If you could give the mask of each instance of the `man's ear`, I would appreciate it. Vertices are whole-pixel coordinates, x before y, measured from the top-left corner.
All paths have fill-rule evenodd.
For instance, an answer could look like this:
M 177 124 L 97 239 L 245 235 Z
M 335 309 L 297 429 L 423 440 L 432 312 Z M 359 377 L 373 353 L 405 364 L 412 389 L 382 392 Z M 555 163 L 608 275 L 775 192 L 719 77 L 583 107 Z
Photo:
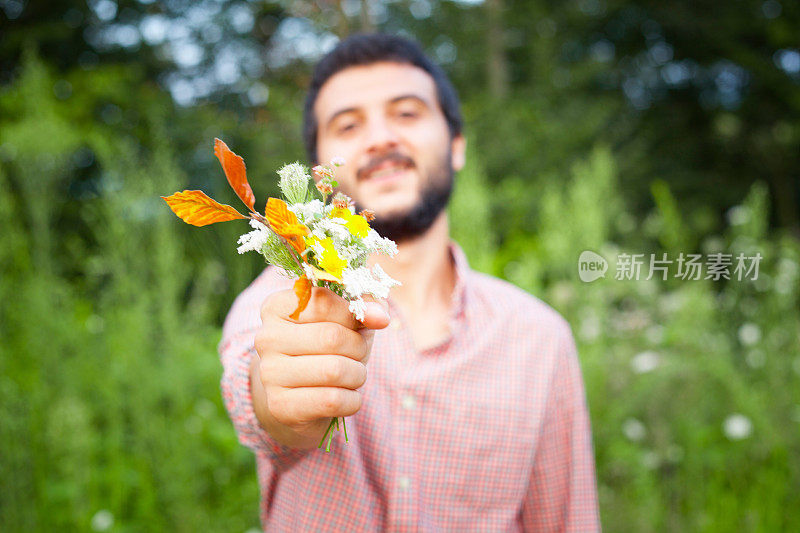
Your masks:
M 465 160 L 466 140 L 460 133 L 451 140 L 451 161 L 452 167 L 455 172 L 459 171 L 465 166 Z

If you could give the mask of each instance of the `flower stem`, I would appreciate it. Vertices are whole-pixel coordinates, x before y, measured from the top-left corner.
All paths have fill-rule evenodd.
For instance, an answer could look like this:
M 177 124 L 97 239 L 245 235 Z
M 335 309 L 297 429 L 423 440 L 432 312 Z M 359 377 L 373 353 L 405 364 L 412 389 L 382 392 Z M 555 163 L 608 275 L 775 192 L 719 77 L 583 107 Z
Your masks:
M 325 449 L 326 453 L 330 451 L 330 446 L 334 435 L 333 434 L 334 428 L 337 432 L 339 428 L 338 418 L 334 417 L 331 421 L 328 427 L 323 435 L 318 448 L 322 448 L 324 442 L 326 444 Z M 342 426 L 344 431 L 345 437 L 346 442 L 349 442 L 347 435 L 345 418 L 342 416 Z

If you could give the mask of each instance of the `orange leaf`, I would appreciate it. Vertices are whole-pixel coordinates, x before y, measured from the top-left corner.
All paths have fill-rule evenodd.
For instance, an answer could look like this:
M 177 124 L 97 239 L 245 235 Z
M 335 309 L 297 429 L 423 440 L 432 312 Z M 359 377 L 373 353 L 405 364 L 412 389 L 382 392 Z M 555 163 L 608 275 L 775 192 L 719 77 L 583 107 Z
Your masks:
M 298 305 L 294 312 L 289 317 L 297 321 L 301 312 L 306 308 L 311 296 L 311 290 L 312 286 L 310 281 L 305 275 L 295 281 L 294 286 L 294 291 L 298 298 Z
M 254 210 L 255 198 L 252 190 L 247 180 L 245 164 L 242 158 L 231 151 L 225 143 L 216 137 L 215 139 L 214 153 L 219 160 L 222 166 L 228 182 L 239 197 L 252 212 Z
M 218 222 L 247 218 L 229 205 L 220 204 L 199 190 L 185 190 L 166 197 L 162 197 L 177 216 L 187 223 L 196 226 L 203 226 Z
M 301 236 L 309 234 L 309 229 L 304 225 L 300 223 L 294 213 L 288 210 L 288 206 L 284 201 L 274 198 L 269 198 L 265 208 L 265 216 L 273 230 L 279 235 L 287 239 L 292 246 L 301 254 L 305 249 L 305 243 Z
M 286 239 L 294 248 L 301 255 L 306 248 L 304 240 L 300 237 L 292 237 Z
M 288 225 L 298 225 L 298 220 L 294 213 L 288 210 L 287 204 L 282 200 L 274 198 L 268 198 L 265 208 L 265 215 L 274 229 L 278 231 L 279 227 L 281 230 Z

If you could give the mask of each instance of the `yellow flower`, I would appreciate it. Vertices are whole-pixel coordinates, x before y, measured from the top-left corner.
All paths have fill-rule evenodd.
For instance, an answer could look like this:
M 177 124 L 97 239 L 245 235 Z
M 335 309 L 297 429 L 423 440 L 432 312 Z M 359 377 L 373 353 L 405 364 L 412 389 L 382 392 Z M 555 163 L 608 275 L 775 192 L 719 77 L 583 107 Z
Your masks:
M 370 229 L 369 225 L 365 218 L 359 215 L 353 215 L 347 220 L 346 226 L 351 233 L 352 234 L 362 238 L 366 237 Z
M 318 241 L 323 249 L 322 255 L 318 259 L 320 267 L 327 272 L 334 276 L 341 278 L 343 269 L 347 266 L 347 262 L 341 259 L 335 249 L 331 238 L 326 238 L 326 239 Z
M 345 220 L 345 225 L 352 235 L 362 238 L 366 237 L 369 231 L 370 227 L 366 219 L 362 216 L 351 213 L 349 209 L 336 207 L 331 211 L 330 218 L 339 218 Z

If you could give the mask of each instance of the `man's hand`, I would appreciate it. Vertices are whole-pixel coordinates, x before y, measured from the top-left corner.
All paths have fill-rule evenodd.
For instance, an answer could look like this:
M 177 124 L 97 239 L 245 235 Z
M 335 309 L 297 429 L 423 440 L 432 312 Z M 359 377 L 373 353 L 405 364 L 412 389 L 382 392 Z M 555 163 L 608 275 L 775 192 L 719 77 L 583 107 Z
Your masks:
M 371 349 L 375 329 L 382 329 L 389 324 L 389 314 L 377 302 L 368 302 L 363 325 L 354 318 L 348 308 L 348 302 L 328 289 L 315 287 L 308 305 L 296 321 L 288 317 L 297 306 L 297 297 L 291 289 L 274 293 L 265 300 L 261 310 L 262 326 L 255 336 L 255 347 L 259 356 L 251 364 L 251 386 L 254 409 L 262 426 L 275 440 L 287 446 L 299 448 L 312 448 L 318 445 L 332 418 L 352 415 L 360 409 L 362 401 L 361 394 L 358 390 L 365 382 L 367 374 L 366 365 Z

